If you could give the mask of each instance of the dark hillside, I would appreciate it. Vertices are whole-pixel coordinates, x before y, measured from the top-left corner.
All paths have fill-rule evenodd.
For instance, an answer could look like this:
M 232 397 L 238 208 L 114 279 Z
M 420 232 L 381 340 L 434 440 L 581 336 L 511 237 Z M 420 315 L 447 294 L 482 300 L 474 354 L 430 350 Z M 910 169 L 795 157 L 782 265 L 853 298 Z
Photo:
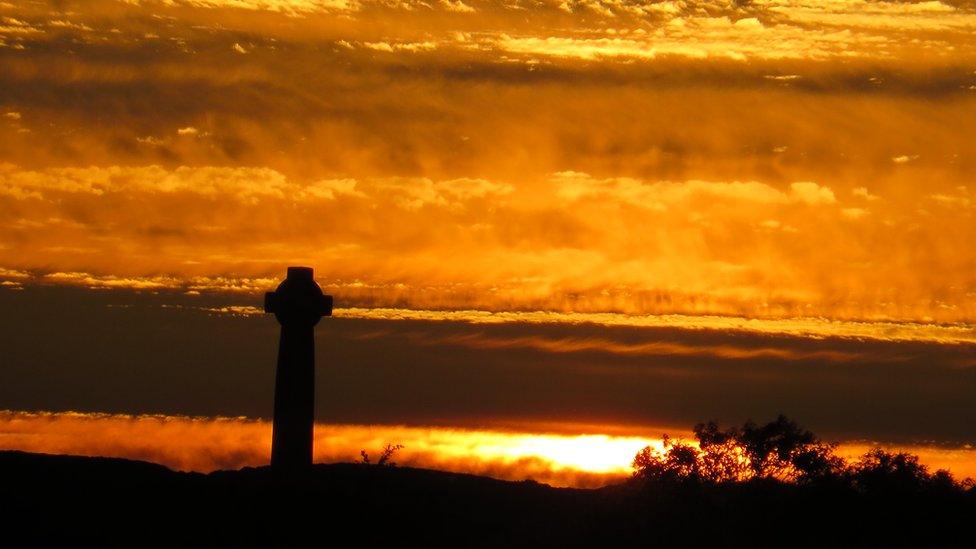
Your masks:
M 482 477 L 411 468 L 353 464 L 318 465 L 306 474 L 283 476 L 263 467 L 203 474 L 174 472 L 162 466 L 128 460 L 0 452 L 0 494 L 4 506 L 0 517 L 5 547 L 34 546 L 259 546 L 268 547 L 353 545 L 371 547 L 420 543 L 433 546 L 476 547 L 656 546 L 676 543 L 687 546 L 812 547 L 837 546 L 972 546 L 976 501 L 973 491 L 879 496 L 855 493 L 844 487 L 787 485 L 775 482 L 757 482 L 717 486 L 638 482 L 595 490 L 558 489 L 532 482 L 507 482 Z

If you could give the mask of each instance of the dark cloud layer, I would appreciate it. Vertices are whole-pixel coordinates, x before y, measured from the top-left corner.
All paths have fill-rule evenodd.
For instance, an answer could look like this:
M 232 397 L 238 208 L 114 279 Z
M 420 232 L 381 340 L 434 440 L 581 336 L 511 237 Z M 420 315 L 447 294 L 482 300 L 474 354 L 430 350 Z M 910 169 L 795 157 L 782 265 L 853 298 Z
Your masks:
M 784 413 L 832 438 L 971 445 L 976 439 L 976 411 L 971 398 L 976 386 L 976 351 L 972 345 L 800 338 L 715 331 L 505 323 L 490 326 L 451 322 L 387 321 L 336 318 L 325 320 L 318 330 L 318 419 L 325 422 L 472 426 L 537 423 L 579 423 L 612 426 L 687 426 L 708 418 L 732 423 Z M 20 292 L 2 291 L 2 327 L 5 364 L 0 376 L 0 408 L 269 417 L 271 410 L 277 325 L 271 317 L 216 315 L 170 305 L 201 307 L 208 298 L 31 287 Z M 674 345 L 698 350 L 690 354 L 675 353 Z M 657 353 L 652 344 L 666 345 Z

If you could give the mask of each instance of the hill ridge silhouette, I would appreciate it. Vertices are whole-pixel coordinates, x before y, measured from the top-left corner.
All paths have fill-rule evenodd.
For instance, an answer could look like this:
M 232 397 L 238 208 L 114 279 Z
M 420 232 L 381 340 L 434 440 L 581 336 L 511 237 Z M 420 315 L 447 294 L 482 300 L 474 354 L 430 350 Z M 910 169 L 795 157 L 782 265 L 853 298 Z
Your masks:
M 578 547 L 676 543 L 694 546 L 865 546 L 917 544 L 967 547 L 976 496 L 973 489 L 952 496 L 922 495 L 877 498 L 828 487 L 807 487 L 769 481 L 718 486 L 649 484 L 635 481 L 595 489 L 557 488 L 531 481 L 507 481 L 463 473 L 351 463 L 319 464 L 304 472 L 279 472 L 266 466 L 202 473 L 173 471 L 161 465 L 128 459 L 37 454 L 0 451 L 0 495 L 5 503 L 0 522 L 8 547 L 96 543 L 103 547 L 225 545 L 287 547 L 350 540 L 367 547 L 406 542 L 463 547 Z

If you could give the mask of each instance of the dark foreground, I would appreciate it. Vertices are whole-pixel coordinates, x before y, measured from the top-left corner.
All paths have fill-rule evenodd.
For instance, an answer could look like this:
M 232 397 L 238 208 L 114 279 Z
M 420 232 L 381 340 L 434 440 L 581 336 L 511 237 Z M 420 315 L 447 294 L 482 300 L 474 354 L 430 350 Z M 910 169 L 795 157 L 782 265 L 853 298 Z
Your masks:
M 155 464 L 127 460 L 0 452 L 0 546 L 232 546 L 274 547 L 355 545 L 361 547 L 429 545 L 463 547 L 665 546 L 670 545 L 728 547 L 942 546 L 972 547 L 976 540 L 976 496 L 975 491 L 914 494 L 862 494 L 839 487 L 800 487 L 768 482 L 715 486 L 631 483 L 594 490 L 559 489 L 531 482 L 508 482 L 481 477 L 420 469 L 354 464 L 318 465 L 304 475 L 281 476 L 264 467 L 208 474 L 180 473 Z

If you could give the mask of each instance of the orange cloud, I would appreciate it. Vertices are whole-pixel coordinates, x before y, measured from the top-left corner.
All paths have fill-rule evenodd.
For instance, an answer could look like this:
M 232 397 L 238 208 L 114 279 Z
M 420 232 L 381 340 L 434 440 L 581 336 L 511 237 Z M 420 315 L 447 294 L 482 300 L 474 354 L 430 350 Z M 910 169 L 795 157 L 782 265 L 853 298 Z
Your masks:
M 829 350 L 807 351 L 773 347 L 748 348 L 729 345 L 688 344 L 660 341 L 637 343 L 626 343 L 598 338 L 551 338 L 536 336 L 512 337 L 493 337 L 482 334 L 467 334 L 445 337 L 432 337 L 427 334 L 407 334 L 403 334 L 418 344 L 430 346 L 461 346 L 479 349 L 534 349 L 551 353 L 597 352 L 633 356 L 687 356 L 726 359 L 820 360 L 835 362 L 848 362 L 869 359 L 877 361 L 905 361 L 908 357 L 883 357 L 874 352 L 870 354 Z M 371 333 L 362 335 L 360 339 L 372 339 L 392 334 Z
M 972 6 L 942 2 L 653 2 L 547 0 L 533 3 L 304 0 L 199 0 L 123 2 L 97 0 L 69 13 L 28 4 L 5 7 L 0 25 L 0 71 L 6 76 L 0 108 L 0 268 L 38 275 L 47 282 L 151 290 L 174 286 L 197 292 L 260 287 L 243 281 L 271 280 L 285 263 L 309 263 L 350 306 L 394 309 L 698 315 L 965 324 L 976 319 L 970 158 L 976 157 L 972 63 L 976 56 Z
M 562 486 L 596 486 L 619 480 L 629 475 L 632 456 L 650 441 L 640 437 L 531 433 L 388 425 L 330 425 L 318 424 L 315 433 L 315 461 L 319 463 L 359 461 L 361 449 L 375 456 L 389 443 L 405 445 L 395 457 L 397 464 L 487 475 L 510 480 L 530 479 Z M 0 448 L 47 453 L 122 457 L 156 462 L 178 470 L 208 471 L 266 465 L 270 455 L 271 426 L 269 422 L 242 418 L 194 418 L 175 416 L 136 416 L 71 413 L 35 413 L 2 411 L 0 415 Z
M 873 320 L 965 322 L 974 316 L 976 299 L 964 265 L 972 259 L 966 241 L 972 230 L 967 189 L 933 195 L 932 205 L 950 204 L 958 210 L 935 218 L 912 202 L 876 201 L 869 214 L 853 202 L 842 203 L 832 188 L 815 182 L 793 182 L 785 187 L 760 182 L 650 181 L 634 178 L 596 178 L 581 172 L 560 172 L 543 180 L 515 183 L 479 178 L 365 178 L 339 177 L 299 180 L 271 168 L 183 167 L 168 169 L 158 166 L 28 170 L 7 164 L 0 169 L 0 204 L 11 221 L 0 226 L 6 242 L 0 249 L 0 267 L 14 272 L 34 271 L 42 281 L 111 288 L 260 291 L 273 284 L 273 276 L 285 262 L 314 264 L 322 280 L 350 304 L 384 308 L 396 304 L 418 309 L 547 310 L 584 313 L 669 314 L 712 314 L 766 318 L 819 316 Z M 934 248 L 912 247 L 910 237 L 920 231 L 944 245 Z M 913 270 L 906 263 L 923 254 L 933 270 Z M 914 219 L 913 223 L 891 227 L 893 218 Z

